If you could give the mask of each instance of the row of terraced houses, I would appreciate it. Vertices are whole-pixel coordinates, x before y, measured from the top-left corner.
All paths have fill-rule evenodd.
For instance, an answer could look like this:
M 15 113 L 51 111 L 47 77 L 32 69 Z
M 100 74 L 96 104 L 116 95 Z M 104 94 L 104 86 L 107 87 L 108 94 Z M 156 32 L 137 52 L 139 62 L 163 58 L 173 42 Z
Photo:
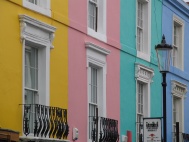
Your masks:
M 166 43 L 173 46 L 170 70 L 167 74 L 167 89 L 166 94 L 167 101 L 166 105 L 167 113 L 167 142 L 176 142 L 176 122 L 179 122 L 179 131 L 180 141 L 189 141 L 189 94 L 188 90 L 189 84 L 189 58 L 187 54 L 189 53 L 189 5 L 182 0 L 0 0 L 0 113 L 0 141 L 17 142 L 85 142 L 143 142 L 143 118 L 161 118 L 163 109 L 162 104 L 162 77 L 158 67 L 155 45 L 161 43 L 162 35 L 165 35 Z

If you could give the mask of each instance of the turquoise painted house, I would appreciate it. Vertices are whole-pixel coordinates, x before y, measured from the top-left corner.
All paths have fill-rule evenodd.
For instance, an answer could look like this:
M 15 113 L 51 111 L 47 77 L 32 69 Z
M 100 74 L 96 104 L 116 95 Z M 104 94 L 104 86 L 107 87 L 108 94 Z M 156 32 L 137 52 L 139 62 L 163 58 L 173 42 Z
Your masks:
M 155 49 L 155 45 L 161 42 L 162 32 L 162 2 L 157 0 L 121 0 L 120 15 L 120 43 L 121 45 L 120 62 L 120 120 L 121 118 L 120 125 L 120 133 L 121 137 L 127 135 L 127 131 L 130 131 L 132 134 L 132 142 L 139 142 L 139 135 L 143 133 L 143 118 L 150 117 L 162 117 L 162 96 L 161 75 L 158 68 L 156 54 Z

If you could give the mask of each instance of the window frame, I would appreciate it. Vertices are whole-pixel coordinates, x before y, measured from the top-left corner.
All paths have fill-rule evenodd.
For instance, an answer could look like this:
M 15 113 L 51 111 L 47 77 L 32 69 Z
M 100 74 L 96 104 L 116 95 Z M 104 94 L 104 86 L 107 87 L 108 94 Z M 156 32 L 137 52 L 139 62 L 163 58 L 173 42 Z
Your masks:
M 106 31 L 106 26 L 107 28 L 106 21 L 106 12 L 107 0 L 96 0 L 97 2 L 96 1 L 97 7 L 97 26 L 96 30 L 89 27 L 89 3 L 94 0 L 87 0 L 87 34 L 97 39 L 102 41 L 107 42 Z
M 138 115 L 140 115 L 144 117 L 150 117 L 150 88 L 151 84 L 153 81 L 152 79 L 154 75 L 154 70 L 151 68 L 150 68 L 138 63 L 135 63 L 135 71 L 136 87 L 136 141 L 140 140 L 138 138 L 139 132 L 143 133 L 143 131 L 142 130 L 138 132 L 139 127 L 140 125 L 138 121 Z M 138 83 L 144 84 L 143 85 L 143 105 L 144 103 L 143 108 L 143 113 L 138 113 Z M 147 99 L 144 99 L 145 98 Z
M 173 15 L 173 22 L 172 37 L 173 48 L 172 53 L 173 57 L 172 55 L 172 66 L 173 66 L 181 70 L 184 70 L 184 56 L 183 58 L 184 54 L 184 21 L 179 17 L 175 15 Z M 178 36 L 180 37 L 177 43 L 177 39 L 175 42 L 175 27 L 177 28 L 176 31 L 178 33 L 177 37 Z M 178 56 L 180 58 L 177 58 Z M 176 46 L 175 44 L 176 42 Z M 177 57 L 175 57 L 176 55 Z
M 136 43 L 137 57 L 145 60 L 149 62 L 150 62 L 151 50 L 151 18 L 151 0 L 136 0 Z M 143 19 L 142 18 L 143 24 L 142 22 L 142 27 L 138 25 L 139 20 L 138 22 L 139 15 L 138 17 L 139 11 L 138 13 L 138 8 L 139 2 L 142 6 L 142 15 L 141 15 Z M 140 48 L 137 46 L 140 45 Z M 140 36 L 140 40 L 139 38 Z M 141 43 L 138 43 L 139 42 Z
M 39 2 L 39 6 L 38 4 L 33 4 L 35 3 L 30 2 L 27 0 L 22 0 L 23 2 L 23 6 L 29 9 L 40 13 L 49 17 L 51 17 L 51 11 L 50 6 L 51 0 L 45 0 L 45 2 L 42 1 L 44 0 L 36 0 Z M 43 5 L 45 6 L 42 6 Z
M 98 74 L 97 78 L 97 82 L 99 86 L 97 91 L 97 95 L 102 97 L 98 97 L 101 98 L 96 100 L 100 101 L 98 105 L 99 106 L 98 108 L 99 116 L 106 117 L 106 78 L 107 68 L 106 57 L 109 53 L 110 55 L 110 51 L 106 49 L 94 44 L 90 42 L 86 42 L 85 44 L 86 50 L 87 60 L 86 58 L 87 64 L 87 92 L 88 100 L 87 105 L 88 103 L 87 122 L 87 132 L 89 132 L 89 102 L 90 96 L 89 98 L 90 93 L 90 89 L 89 86 L 91 74 L 90 73 L 90 67 L 92 66 L 96 68 L 97 70 L 97 74 Z M 90 142 L 92 141 L 89 138 L 89 134 L 87 134 L 87 141 Z
M 178 117 L 180 117 L 175 119 L 179 119 L 179 131 L 182 133 L 184 133 L 184 99 L 186 98 L 185 94 L 186 94 L 188 90 L 187 89 L 187 85 L 184 84 L 180 82 L 175 80 L 171 80 L 171 84 L 172 90 L 171 89 L 172 97 L 172 128 L 173 134 L 172 132 L 173 136 L 172 137 L 174 142 L 175 138 L 174 134 L 175 130 L 174 117 L 174 113 L 173 106 L 176 105 L 177 109 L 176 107 L 177 111 L 179 108 L 179 113 Z M 177 99 L 176 100 L 176 101 L 173 100 Z M 175 120 L 176 122 L 178 121 L 176 120 Z
M 39 98 L 38 99 L 38 103 L 44 105 L 49 106 L 50 92 L 49 88 L 50 84 L 49 79 L 50 81 L 50 51 L 53 47 L 52 42 L 54 38 L 54 33 L 56 29 L 56 28 L 52 26 L 35 19 L 26 15 L 19 15 L 19 19 L 21 28 L 20 34 L 20 38 L 22 45 L 22 73 L 23 71 L 22 78 L 22 94 L 23 98 L 22 99 L 22 103 L 25 104 L 25 50 L 28 46 L 33 48 L 35 47 L 38 51 L 38 91 L 37 89 Z M 33 137 L 33 134 L 30 134 L 31 137 Z M 22 112 L 24 116 L 24 110 Z M 24 134 L 22 134 L 23 136 L 24 138 Z

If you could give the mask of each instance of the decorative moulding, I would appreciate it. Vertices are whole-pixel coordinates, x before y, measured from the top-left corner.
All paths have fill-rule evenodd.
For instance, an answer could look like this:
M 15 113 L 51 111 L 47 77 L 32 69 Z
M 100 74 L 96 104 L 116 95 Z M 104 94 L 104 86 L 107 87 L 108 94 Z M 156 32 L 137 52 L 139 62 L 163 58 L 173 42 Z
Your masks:
M 19 18 L 21 30 L 21 41 L 25 40 L 23 39 L 31 38 L 39 42 L 40 43 L 45 43 L 43 44 L 50 43 L 50 47 L 53 48 L 52 42 L 53 42 L 55 36 L 54 33 L 56 29 L 55 27 L 45 23 L 33 18 L 26 15 L 19 15 Z
M 110 50 L 108 50 L 97 45 L 93 43 L 89 42 L 85 42 L 85 45 L 86 47 L 94 50 L 106 55 L 110 54 Z
M 148 82 L 153 82 L 152 79 L 152 78 L 154 75 L 154 70 L 153 69 L 137 63 L 135 65 L 135 76 L 137 80 L 139 78 Z
M 185 93 L 186 94 L 188 90 L 187 89 L 187 85 L 186 85 L 175 80 L 172 80 L 171 82 L 172 88 L 172 92 L 171 90 L 172 94 L 173 95 L 181 98 L 185 97 Z

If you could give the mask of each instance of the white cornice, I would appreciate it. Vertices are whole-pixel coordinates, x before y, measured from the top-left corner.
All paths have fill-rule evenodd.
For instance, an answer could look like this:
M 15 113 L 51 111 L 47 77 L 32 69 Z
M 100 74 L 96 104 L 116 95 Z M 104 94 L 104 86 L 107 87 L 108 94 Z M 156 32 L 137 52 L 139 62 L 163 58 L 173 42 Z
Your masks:
M 90 48 L 101 53 L 106 55 L 110 54 L 110 50 L 108 50 L 97 45 L 93 43 L 89 42 L 85 42 L 85 46 L 88 48 Z
M 188 90 L 187 89 L 187 85 L 184 84 L 175 80 L 173 80 L 171 81 L 172 87 L 172 91 L 171 91 L 174 96 L 181 97 L 179 98 L 185 97 L 185 93 L 186 94 Z
M 52 44 L 53 41 L 55 36 L 54 33 L 56 29 L 56 27 L 50 25 L 40 21 L 36 19 L 26 15 L 19 15 L 19 18 L 21 30 L 21 41 L 23 41 L 25 39 L 32 39 L 32 40 L 37 42 L 41 44 L 44 44 L 49 43 L 51 48 L 55 48 L 54 47 Z
M 152 79 L 154 75 L 154 70 L 153 69 L 138 63 L 135 63 L 135 78 L 138 79 L 146 80 L 146 82 L 153 82 Z
M 26 15 L 19 15 L 19 19 L 21 23 L 22 22 L 28 23 L 32 25 L 35 25 L 37 27 L 47 31 L 50 32 L 54 33 L 56 29 L 56 27 L 50 25 L 40 21 L 34 18 L 32 18 Z

